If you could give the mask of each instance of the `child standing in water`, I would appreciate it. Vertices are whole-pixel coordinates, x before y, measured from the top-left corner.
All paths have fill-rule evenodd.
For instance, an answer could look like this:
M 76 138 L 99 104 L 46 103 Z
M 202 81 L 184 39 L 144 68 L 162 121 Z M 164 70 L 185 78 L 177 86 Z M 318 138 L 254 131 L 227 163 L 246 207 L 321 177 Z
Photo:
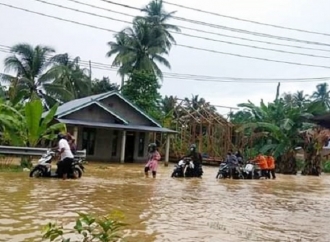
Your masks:
M 153 178 L 156 178 L 156 174 L 158 166 L 158 162 L 161 158 L 160 154 L 159 153 L 156 148 L 156 144 L 154 143 L 150 143 L 148 147 L 149 156 L 148 157 L 148 161 L 145 167 L 145 176 L 148 177 L 148 173 L 150 169 L 151 170 Z

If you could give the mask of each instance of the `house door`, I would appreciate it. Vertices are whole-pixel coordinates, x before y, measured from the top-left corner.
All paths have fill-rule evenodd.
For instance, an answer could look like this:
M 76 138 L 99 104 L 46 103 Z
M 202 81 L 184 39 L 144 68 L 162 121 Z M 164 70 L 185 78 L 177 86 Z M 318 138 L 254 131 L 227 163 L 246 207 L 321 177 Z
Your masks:
M 132 163 L 134 161 L 134 157 L 135 139 L 135 135 L 136 134 L 127 132 L 126 136 L 126 140 L 125 157 L 125 162 Z

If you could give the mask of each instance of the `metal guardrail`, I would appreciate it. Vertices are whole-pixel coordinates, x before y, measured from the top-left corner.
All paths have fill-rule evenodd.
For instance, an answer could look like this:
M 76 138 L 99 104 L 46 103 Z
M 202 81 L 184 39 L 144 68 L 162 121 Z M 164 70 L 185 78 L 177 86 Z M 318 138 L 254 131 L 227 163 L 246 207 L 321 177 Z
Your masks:
M 48 149 L 49 148 L 41 148 L 23 147 L 5 146 L 0 146 L 0 155 L 16 155 L 35 156 L 40 156 L 46 153 Z M 75 156 L 77 158 L 86 158 L 86 150 L 77 150 Z

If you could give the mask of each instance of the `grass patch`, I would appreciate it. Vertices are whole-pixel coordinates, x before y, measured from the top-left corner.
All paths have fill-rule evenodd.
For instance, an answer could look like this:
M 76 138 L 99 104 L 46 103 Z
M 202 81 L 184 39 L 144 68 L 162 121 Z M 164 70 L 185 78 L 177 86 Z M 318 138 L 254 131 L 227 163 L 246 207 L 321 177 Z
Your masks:
M 4 156 L 0 156 L 0 172 L 22 172 L 24 168 L 26 168 L 31 169 L 33 165 L 30 159 L 26 157 L 22 157 Z
M 20 166 L 16 165 L 0 165 L 0 172 L 22 172 L 23 170 L 24 169 Z

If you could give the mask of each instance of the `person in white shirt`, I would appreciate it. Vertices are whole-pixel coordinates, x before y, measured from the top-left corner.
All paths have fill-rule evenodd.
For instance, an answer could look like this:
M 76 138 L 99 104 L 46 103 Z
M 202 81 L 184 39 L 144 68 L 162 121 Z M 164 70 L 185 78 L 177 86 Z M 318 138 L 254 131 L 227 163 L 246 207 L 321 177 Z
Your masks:
M 60 153 L 61 159 L 59 163 L 58 164 L 58 171 L 59 175 L 62 175 L 64 180 L 66 179 L 68 174 L 71 170 L 72 163 L 74 159 L 74 155 L 72 154 L 70 146 L 64 135 L 60 134 L 58 134 L 58 152 Z

